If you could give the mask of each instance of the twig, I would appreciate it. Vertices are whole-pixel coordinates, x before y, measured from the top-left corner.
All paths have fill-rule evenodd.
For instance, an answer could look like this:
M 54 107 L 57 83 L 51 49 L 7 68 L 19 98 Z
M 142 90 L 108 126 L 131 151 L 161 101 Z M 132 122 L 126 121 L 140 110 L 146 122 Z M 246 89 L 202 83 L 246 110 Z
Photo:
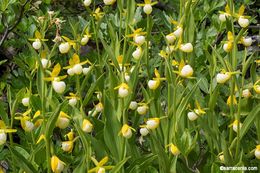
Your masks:
M 0 47 L 2 46 L 8 35 L 20 22 L 22 19 L 25 8 L 25 7 L 30 0 L 25 0 L 27 1 L 23 4 L 22 4 L 19 16 L 18 17 L 18 18 L 13 25 L 14 26 L 9 27 L 9 26 L 6 27 L 3 35 L 0 41 Z

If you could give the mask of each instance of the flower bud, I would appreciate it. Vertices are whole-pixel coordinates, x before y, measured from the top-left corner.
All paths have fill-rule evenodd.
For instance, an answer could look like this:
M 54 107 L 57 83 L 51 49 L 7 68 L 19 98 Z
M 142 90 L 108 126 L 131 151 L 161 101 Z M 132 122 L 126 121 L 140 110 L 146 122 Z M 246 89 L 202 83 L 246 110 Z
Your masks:
M 28 97 L 22 99 L 22 104 L 27 107 L 29 106 L 30 102 L 30 98 Z
M 138 114 L 143 115 L 145 115 L 146 114 L 148 110 L 148 106 L 147 105 L 144 105 L 137 107 L 137 110 Z
M 145 37 L 141 35 L 136 35 L 134 38 L 134 42 L 139 45 L 142 45 L 145 41 Z
M 180 77 L 181 76 L 185 78 L 191 77 L 193 74 L 193 70 L 191 66 L 190 65 L 186 65 L 181 69 L 180 73 Z
M 191 111 L 193 112 L 188 112 L 187 117 L 188 115 L 189 120 L 192 121 L 196 120 L 198 117 L 198 116 L 195 112 Z
M 226 20 L 227 15 L 222 13 L 222 14 L 219 15 L 219 19 L 221 22 L 225 22 Z
M 73 98 L 69 99 L 69 105 L 74 106 L 77 104 L 77 98 Z
M 100 167 L 97 172 L 98 173 L 105 173 L 105 168 L 101 167 Z
M 138 103 L 135 101 L 131 101 L 129 107 L 129 109 L 133 110 L 137 109 Z
M 257 145 L 254 153 L 256 158 L 259 159 L 260 159 L 260 145 Z
M 78 75 L 82 73 L 83 69 L 81 64 L 75 64 L 72 69 L 73 69 L 74 73 Z
M 6 143 L 7 137 L 6 133 L 2 132 L 0 132 L 0 146 Z
M 37 50 L 39 50 L 40 49 L 42 45 L 39 39 L 36 39 L 32 44 L 33 48 Z
M 104 0 L 104 4 L 107 5 L 111 5 L 115 3 L 117 1 L 115 0 Z
M 145 136 L 149 134 L 149 130 L 148 129 L 144 127 L 145 128 L 141 128 L 140 130 L 140 134 L 143 136 Z
M 60 129 L 64 129 L 68 127 L 70 120 L 68 118 L 64 117 L 59 117 L 57 120 L 56 126 L 60 128 Z
M 185 44 L 181 44 L 180 49 L 182 51 L 186 53 L 189 53 L 193 51 L 193 45 L 191 43 L 187 43 Z
M 52 155 L 51 162 L 51 167 L 53 172 L 56 173 L 61 173 L 63 171 L 65 164 L 65 163 L 61 161 L 58 157 L 54 155 L 53 157 Z
M 83 4 L 84 2 L 84 6 L 89 7 L 87 6 L 91 6 L 90 5 L 92 1 L 93 0 L 84 0 Z
M 89 74 L 88 73 L 91 69 L 91 67 L 87 67 L 83 68 L 83 74 L 85 75 Z
M 216 76 L 217 83 L 223 84 L 224 83 L 228 81 L 231 77 L 232 76 L 228 73 L 218 73 Z
M 138 47 L 136 49 L 132 54 L 133 58 L 137 60 L 139 60 L 142 54 L 142 49 Z
M 69 76 L 73 76 L 75 74 L 73 68 L 69 68 L 67 71 L 67 72 Z
M 145 4 L 143 8 L 144 13 L 148 14 L 147 15 L 151 14 L 152 10 L 152 8 L 151 4 Z
M 51 64 L 50 60 L 46 59 L 41 59 L 41 62 L 42 66 L 44 69 L 50 66 Z
M 177 28 L 173 33 L 176 37 L 177 38 L 178 38 L 182 35 L 183 31 L 183 28 L 179 26 Z
M 126 73 L 124 77 L 126 82 L 129 82 L 130 80 L 130 76 L 127 74 Z
M 173 144 L 171 144 L 170 147 L 170 152 L 175 156 L 179 155 L 180 153 L 179 149 L 177 148 L 178 147 Z
M 159 118 L 151 118 L 147 120 L 146 125 L 147 129 L 151 129 L 151 130 L 155 129 L 159 126 L 160 120 Z
M 82 125 L 82 130 L 87 133 L 88 133 L 92 132 L 93 128 L 93 124 L 89 121 L 90 120 L 84 119 Z
M 89 40 L 89 37 L 87 35 L 83 35 L 85 36 L 81 39 L 81 45 L 83 45 L 83 46 L 87 44 Z
M 257 94 L 260 94 L 260 85 L 254 85 L 254 89 Z
M 60 94 L 64 92 L 66 87 L 66 86 L 65 82 L 61 81 L 53 81 L 52 84 L 53 88 L 55 91 L 56 92 Z
M 73 141 L 64 141 L 66 142 L 62 142 L 62 150 L 66 152 L 70 152 L 68 153 L 72 152 L 73 148 Z
M 95 107 L 96 111 L 98 112 L 102 112 L 103 110 L 103 105 L 100 101 Z
M 175 39 L 176 41 L 176 35 L 175 37 L 174 33 L 171 33 L 167 35 L 166 36 L 167 43 L 171 44 L 174 43 Z
M 247 37 L 245 38 L 244 36 L 241 40 L 243 45 L 247 47 L 250 46 L 251 46 L 252 42 L 252 38 L 251 37 Z
M 60 53 L 64 54 L 69 52 L 71 46 L 70 45 L 68 42 L 64 42 L 66 43 L 62 43 L 59 45 L 59 49 Z
M 219 160 L 222 162 L 224 162 L 224 155 L 222 154 L 219 155 Z
M 244 98 L 248 98 L 252 96 L 252 95 L 249 89 L 246 89 L 242 91 L 242 95 Z
M 238 20 L 238 23 L 242 28 L 246 28 L 249 24 L 249 20 L 241 16 L 240 16 Z

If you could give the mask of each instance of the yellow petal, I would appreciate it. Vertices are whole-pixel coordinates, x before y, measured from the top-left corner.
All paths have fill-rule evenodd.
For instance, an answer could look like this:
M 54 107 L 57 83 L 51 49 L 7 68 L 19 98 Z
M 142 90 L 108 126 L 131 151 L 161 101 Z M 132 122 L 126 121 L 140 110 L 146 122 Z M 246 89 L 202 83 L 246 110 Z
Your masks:
M 245 8 L 246 7 L 242 4 L 240 7 L 238 12 L 239 16 L 242 16 L 244 12 Z
M 40 32 L 38 31 L 36 31 L 35 34 L 35 38 L 40 39 L 42 38 L 42 36 Z
M 99 167 L 103 166 L 106 162 L 107 163 L 109 158 L 107 157 L 109 156 L 105 156 L 98 164 Z
M 60 72 L 61 68 L 60 64 L 59 63 L 55 65 L 52 71 L 51 76 L 53 77 L 57 77 Z

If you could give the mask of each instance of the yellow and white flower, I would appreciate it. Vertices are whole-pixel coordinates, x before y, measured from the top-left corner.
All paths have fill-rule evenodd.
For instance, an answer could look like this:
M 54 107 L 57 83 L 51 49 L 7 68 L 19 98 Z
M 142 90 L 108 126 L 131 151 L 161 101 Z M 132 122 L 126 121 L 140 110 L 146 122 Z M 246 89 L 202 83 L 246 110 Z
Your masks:
M 132 130 L 135 130 L 133 128 L 126 124 L 124 124 L 121 129 L 119 133 L 120 134 L 122 134 L 122 136 L 128 139 L 132 137 Z
M 84 33 L 82 40 L 81 38 L 81 45 L 84 45 L 82 46 L 86 45 L 91 37 L 91 34 L 90 34 L 88 29 L 86 29 L 85 31 L 85 35 Z
M 149 134 L 149 130 L 145 127 L 142 127 L 142 129 L 141 127 L 139 131 L 142 136 L 147 136 Z
M 159 73 L 157 69 L 155 68 L 154 72 L 155 76 L 155 78 L 152 78 L 154 79 L 148 81 L 148 85 L 149 89 L 155 90 L 156 89 L 159 87 L 160 83 L 161 80 L 165 80 L 165 78 L 161 78 Z
M 157 1 L 153 2 L 151 1 L 153 0 L 144 0 L 144 4 L 137 4 L 137 6 L 143 6 L 143 10 L 145 14 L 150 15 L 152 12 L 152 6 L 158 3 Z
M 241 129 L 242 127 L 242 122 L 241 124 L 238 120 L 234 120 L 234 122 L 230 125 L 228 126 L 231 127 L 232 127 L 235 132 L 238 132 L 238 128 Z
M 193 69 L 190 65 L 187 65 L 183 66 L 183 67 L 180 72 L 180 76 L 186 78 L 188 78 L 192 76 L 193 74 Z
M 228 81 L 231 77 L 231 74 L 227 72 L 225 73 L 218 73 L 216 76 L 217 83 L 223 84 Z
M 186 44 L 181 44 L 180 46 L 180 50 L 186 53 L 189 53 L 193 51 L 193 45 L 190 43 L 184 43 Z
M 229 40 L 225 42 L 223 46 L 224 51 L 226 52 L 230 52 L 231 51 L 233 47 L 234 37 L 232 32 L 228 31 L 227 40 Z
M 241 40 L 242 44 L 247 47 L 250 46 L 251 46 L 251 45 L 253 41 L 251 37 L 242 37 Z
M 60 94 L 61 94 L 65 91 L 66 87 L 66 85 L 64 81 L 62 81 L 54 80 L 52 83 L 52 84 L 54 91 Z
M 16 129 L 8 129 L 5 124 L 4 121 L 0 120 L 0 146 L 6 143 L 7 137 L 7 133 L 13 133 L 17 131 Z
M 136 110 L 138 106 L 138 103 L 135 101 L 131 101 L 129 107 L 129 109 L 134 110 Z
M 257 145 L 254 153 L 256 158 L 259 159 L 260 159 L 260 145 Z
M 181 37 L 183 32 L 183 28 L 181 26 L 177 26 L 177 29 L 172 33 L 174 34 L 176 38 L 180 38 Z
M 53 155 L 51 158 L 51 167 L 53 172 L 56 173 L 61 173 L 63 170 L 65 166 L 65 163 L 60 160 L 57 156 Z
M 225 22 L 226 21 L 226 17 L 227 19 L 230 15 L 231 17 L 231 12 L 229 7 L 227 4 L 225 7 L 225 12 L 221 11 L 220 10 L 219 14 L 220 12 L 219 19 L 221 22 Z
M 37 50 L 39 50 L 41 48 L 42 44 L 40 40 L 41 39 L 34 39 L 36 40 L 32 43 L 32 47 Z
M 84 119 L 82 125 L 82 130 L 87 133 L 88 133 L 92 132 L 93 128 L 93 124 L 89 121 L 90 120 Z
M 42 66 L 44 69 L 50 67 L 51 63 L 51 61 L 45 58 L 42 58 L 41 61 Z
M 142 55 L 142 48 L 141 47 L 137 47 L 133 53 L 132 54 L 133 58 L 137 60 L 139 60 Z
M 166 37 L 165 37 L 167 41 L 168 45 L 169 44 L 175 43 L 174 42 L 176 39 L 176 37 L 174 33 L 169 33 L 171 34 L 166 35 Z
M 177 146 L 171 143 L 169 146 L 169 149 L 171 153 L 175 156 L 177 156 L 181 153 Z
M 86 75 L 90 72 L 91 68 L 91 66 L 89 67 L 84 67 L 83 70 L 83 74 Z
M 107 5 L 112 5 L 117 1 L 115 0 L 103 0 L 104 4 Z
M 257 83 L 260 83 L 260 80 L 258 80 L 258 82 L 257 80 L 253 86 L 253 88 L 257 94 L 260 94 L 260 85 Z
M 132 34 L 126 36 L 129 37 L 133 37 L 133 39 L 136 45 L 141 46 L 146 40 L 145 41 L 145 36 L 143 36 L 147 33 L 146 32 L 142 32 L 142 28 L 137 28 L 139 29 L 134 30 Z
M 35 35 L 35 38 L 30 39 L 28 40 L 33 41 L 32 46 L 35 50 L 39 50 L 42 46 L 41 40 L 42 41 L 48 41 L 48 39 L 44 39 L 40 32 L 38 31 L 36 31 L 34 35 Z
M 71 47 L 71 45 L 67 42 L 63 42 L 65 43 L 61 43 L 59 46 L 59 49 L 60 53 L 64 54 L 68 53 Z
M 70 118 L 71 118 L 69 115 L 62 111 L 61 111 L 57 120 L 56 125 L 58 127 L 61 129 L 63 129 L 67 128 L 70 122 Z
M 68 69 L 67 71 L 70 76 L 75 75 L 73 74 L 80 75 L 83 71 L 83 67 L 81 66 L 87 63 L 91 64 L 88 60 L 81 62 L 80 63 L 80 59 L 79 57 L 75 52 L 72 57 L 73 58 L 70 58 L 69 62 L 69 66 L 64 67 L 63 69 Z
M 160 120 L 160 118 L 149 118 L 146 122 L 146 128 L 151 130 L 155 129 L 159 126 Z
M 113 89 L 118 89 L 118 93 L 119 97 L 123 98 L 129 95 L 129 86 L 125 83 L 123 83 L 118 86 Z
M 92 2 L 92 0 L 84 0 L 83 5 L 84 3 L 84 6 L 88 7 L 88 5 L 89 7 Z
M 244 98 L 248 98 L 252 96 L 252 95 L 249 89 L 245 89 L 242 91 L 242 95 Z
M 141 105 L 137 107 L 137 110 L 138 114 L 143 115 L 145 115 L 147 112 L 149 108 L 147 105 L 148 104 L 141 104 Z
M 243 28 L 246 28 L 249 24 L 249 20 L 243 16 L 240 16 L 238 20 L 238 24 Z

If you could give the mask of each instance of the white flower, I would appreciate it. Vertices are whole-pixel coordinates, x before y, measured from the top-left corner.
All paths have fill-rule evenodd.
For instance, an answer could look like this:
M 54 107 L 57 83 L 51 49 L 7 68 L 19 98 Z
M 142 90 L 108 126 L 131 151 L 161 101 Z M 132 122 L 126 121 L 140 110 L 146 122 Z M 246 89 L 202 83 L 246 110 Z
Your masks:
M 68 42 L 64 42 L 66 43 L 62 43 L 59 45 L 59 49 L 60 53 L 64 54 L 69 52 L 71 46 L 70 45 Z
M 193 45 L 191 43 L 187 43 L 185 44 L 181 44 L 180 49 L 180 50 L 184 52 L 189 53 L 193 51 Z
M 27 97 L 22 99 L 22 104 L 27 107 L 28 105 L 29 107 L 30 99 L 31 98 Z
M 148 129 L 144 127 L 145 128 L 141 128 L 140 130 L 140 134 L 143 136 L 145 136 L 149 134 L 149 130 Z
M 143 115 L 145 115 L 146 114 L 148 110 L 148 106 L 147 105 L 144 105 L 137 107 L 137 110 L 138 114 Z
M 245 18 L 242 16 L 240 16 L 238 20 L 238 24 L 243 28 L 247 27 L 249 24 L 249 20 Z
M 128 96 L 129 92 L 129 89 L 123 86 L 121 86 L 120 88 L 119 86 L 118 93 L 119 97 L 123 98 L 127 96 Z
M 41 63 L 43 68 L 46 68 L 50 66 L 51 64 L 50 60 L 46 59 L 41 59 Z
M 248 98 L 251 97 L 252 94 L 251 93 L 249 89 L 246 89 L 242 91 L 242 95 L 244 98 Z
M 84 0 L 83 4 L 84 2 L 84 6 L 89 7 L 87 6 L 91 6 L 90 5 L 92 1 L 93 0 Z
M 145 4 L 143 8 L 143 10 L 147 15 L 151 14 L 152 10 L 152 5 L 150 4 Z
M 187 78 L 192 76 L 193 74 L 193 70 L 191 66 L 189 65 L 185 65 L 181 70 L 180 72 L 180 76 Z
M 221 22 L 225 22 L 226 20 L 227 15 L 224 13 L 223 13 L 219 15 L 219 19 Z
M 239 123 L 239 127 L 241 131 L 242 124 L 243 123 L 241 123 L 236 120 L 235 120 L 232 127 L 235 132 L 239 131 L 238 130 L 238 125 Z
M 129 109 L 133 110 L 137 109 L 138 103 L 135 101 L 131 101 L 129 107 Z
M 84 36 L 81 40 L 81 45 L 86 45 L 87 44 L 89 40 L 89 36 L 85 35 Z
M 7 137 L 6 133 L 2 132 L 0 132 L 0 146 L 6 143 Z
M 250 46 L 251 46 L 252 42 L 252 38 L 250 37 L 245 37 L 247 38 L 243 37 L 242 40 L 242 44 L 247 47 Z
M 134 42 L 139 45 L 142 45 L 145 41 L 145 37 L 141 35 L 136 35 L 134 38 Z
M 176 39 L 176 37 L 173 33 L 169 33 L 171 34 L 166 35 L 166 39 L 169 44 L 173 43 Z
M 177 38 L 178 38 L 182 35 L 183 31 L 183 28 L 179 26 L 177 28 L 173 33 L 176 37 Z
M 231 75 L 227 73 L 218 73 L 216 77 L 217 83 L 223 84 L 224 83 L 230 79 Z
M 65 82 L 61 81 L 53 81 L 52 84 L 53 88 L 55 91 L 56 92 L 60 94 L 64 92 L 66 87 L 66 86 Z
M 83 74 L 86 75 L 88 74 L 91 69 L 91 67 L 86 67 L 84 68 L 83 69 Z
M 69 99 L 69 105 L 74 106 L 77 104 L 77 98 L 73 98 Z
M 65 164 L 60 160 L 59 159 L 57 156 L 52 156 L 51 161 L 51 167 L 53 172 L 56 173 L 61 173 L 63 171 L 64 167 Z
M 95 107 L 95 110 L 98 112 L 102 112 L 103 110 L 103 105 L 100 101 Z
M 114 4 L 116 0 L 104 0 L 104 4 L 106 5 L 110 5 Z
M 39 39 L 36 39 L 32 44 L 33 48 L 37 50 L 41 48 L 42 45 Z
M 128 139 L 132 137 L 132 131 L 129 127 L 126 132 L 122 133 L 123 137 L 127 138 Z
M 135 48 L 137 49 L 132 53 L 133 58 L 137 60 L 140 59 L 140 58 L 142 54 L 142 49 L 139 47 Z
M 75 64 L 72 69 L 73 69 L 73 72 L 78 75 L 82 73 L 83 69 L 81 64 Z
M 219 156 L 220 161 L 224 162 L 224 155 L 222 154 L 220 155 Z
M 198 117 L 196 113 L 194 112 L 188 112 L 187 117 L 188 115 L 189 120 L 193 121 L 197 119 Z
M 156 80 L 149 80 L 148 83 L 149 90 L 150 89 L 154 90 L 157 89 L 159 85 L 158 86 L 158 81 Z
M 73 76 L 75 74 L 73 68 L 69 68 L 67 71 L 67 72 L 69 76 Z

